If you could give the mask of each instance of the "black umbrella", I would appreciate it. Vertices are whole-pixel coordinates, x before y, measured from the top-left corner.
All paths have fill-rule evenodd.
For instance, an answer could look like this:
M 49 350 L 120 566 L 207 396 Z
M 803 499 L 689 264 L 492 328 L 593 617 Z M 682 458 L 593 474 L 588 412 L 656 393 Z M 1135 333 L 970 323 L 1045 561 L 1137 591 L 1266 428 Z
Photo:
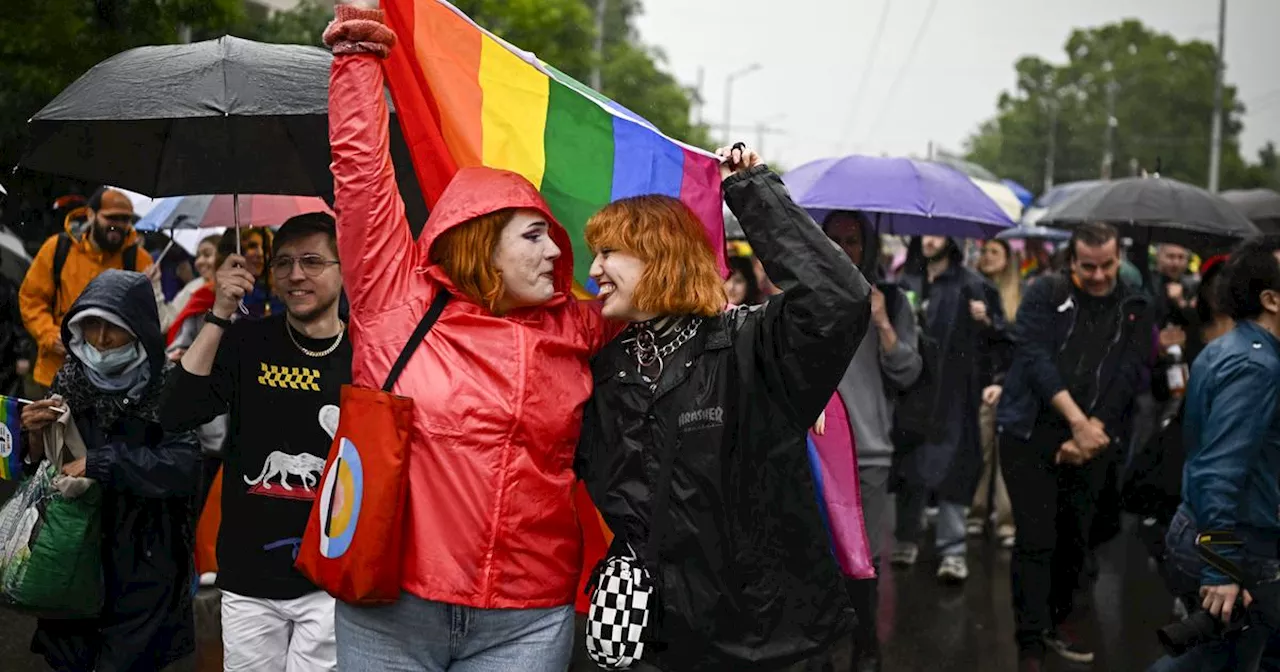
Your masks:
M 318 47 L 266 44 L 229 36 L 192 44 L 139 47 L 113 56 L 90 69 L 29 121 L 33 140 L 19 167 L 76 178 L 91 183 L 113 185 L 155 197 L 196 194 L 282 194 L 316 196 L 333 201 L 327 114 L 331 53 Z M 392 156 L 412 223 L 425 221 L 426 210 L 398 124 L 392 123 Z
M 1101 182 L 1083 189 L 1049 208 L 1036 223 L 1041 226 L 1068 228 L 1087 222 L 1106 222 L 1117 226 L 1123 235 L 1130 236 L 1140 243 L 1173 243 L 1197 250 L 1216 248 L 1238 239 L 1259 233 L 1258 229 L 1229 202 L 1203 189 L 1171 179 L 1156 177 L 1135 177 Z
M 1221 196 L 1236 207 L 1262 230 L 1267 233 L 1280 233 L 1280 193 L 1269 189 L 1252 189 L 1248 190 L 1233 190 L 1222 192 Z

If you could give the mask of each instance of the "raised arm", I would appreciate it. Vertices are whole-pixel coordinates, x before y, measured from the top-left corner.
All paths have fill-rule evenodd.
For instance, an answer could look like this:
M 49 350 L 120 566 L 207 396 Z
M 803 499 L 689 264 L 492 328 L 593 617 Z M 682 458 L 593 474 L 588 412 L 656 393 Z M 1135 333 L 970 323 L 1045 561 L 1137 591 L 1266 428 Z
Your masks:
M 329 93 L 329 117 L 339 252 L 345 287 L 354 315 L 371 313 L 404 301 L 408 280 L 418 262 L 417 249 L 406 218 L 404 204 L 399 194 L 390 153 L 389 111 L 384 94 L 384 78 L 381 61 L 395 43 L 395 36 L 383 23 L 382 11 L 339 4 L 335 9 L 335 20 L 324 33 L 324 41 L 334 52 Z
M 826 236 L 803 209 L 793 202 L 779 177 L 762 164 L 729 176 L 724 183 L 725 200 L 737 218 L 769 277 L 784 293 L 770 300 L 760 317 L 755 339 L 759 374 L 765 377 L 770 391 L 776 390 L 800 428 L 808 428 L 824 408 L 870 325 L 870 285 L 849 259 Z

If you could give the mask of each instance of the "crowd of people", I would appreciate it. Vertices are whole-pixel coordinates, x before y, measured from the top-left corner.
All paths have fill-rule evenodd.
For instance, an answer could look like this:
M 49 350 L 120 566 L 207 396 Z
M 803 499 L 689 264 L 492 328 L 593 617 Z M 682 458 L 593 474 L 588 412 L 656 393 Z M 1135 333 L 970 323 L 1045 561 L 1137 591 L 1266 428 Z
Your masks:
M 392 171 L 382 60 L 397 47 L 379 12 L 342 4 L 324 39 L 335 53 L 329 96 L 336 218 L 320 212 L 203 239 L 185 264 L 152 264 L 127 195 L 103 187 L 43 245 L 12 301 L 24 328 L 0 332 L 12 389 L 25 378 L 22 458 L 29 472 L 61 447 L 49 427 L 75 425 L 88 451 L 61 471 L 102 484 L 104 608 L 98 619 L 41 619 L 31 648 L 57 670 L 160 670 L 194 651 L 193 595 L 202 578 L 219 589 L 225 670 L 666 670 L 833 669 L 832 649 L 851 641 L 857 671 L 882 669 L 876 621 L 882 556 L 902 571 L 918 564 L 931 526 L 940 583 L 966 582 L 971 539 L 989 536 L 1011 552 L 1012 607 L 1020 670 L 1040 670 L 1049 654 L 1087 665 L 1095 655 L 1067 626 L 1077 590 L 1096 574 L 1096 548 L 1117 533 L 1121 510 L 1142 516 L 1142 534 L 1180 609 L 1251 626 L 1153 664 L 1156 670 L 1247 669 L 1275 645 L 1280 529 L 1280 239 L 1254 238 L 1190 271 L 1193 250 L 1160 244 L 1152 273 L 1147 254 L 1105 223 L 1080 224 L 1064 245 L 914 236 L 899 259 L 867 213 L 837 210 L 815 222 L 756 153 L 740 144 L 720 149 L 723 196 L 746 238 L 729 242 L 727 281 L 696 215 L 677 199 L 655 195 L 620 199 L 593 215 L 585 228 L 596 297 L 574 296 L 572 243 L 537 189 L 519 174 L 484 167 L 459 170 L 415 240 Z M 338 600 L 296 565 L 330 454 L 358 389 L 387 391 L 412 401 L 397 599 L 374 605 Z M 218 508 L 216 575 L 196 576 L 196 526 L 210 505 Z M 584 558 L 583 521 L 597 513 L 612 538 L 602 558 Z M 857 513 L 832 505 L 819 474 L 857 486 Z M 848 471 L 818 468 L 816 437 L 850 458 Z M 584 512 L 572 492 L 581 481 L 597 511 Z M 588 607 L 574 608 L 585 576 Z M 1226 562 L 1205 563 L 1204 546 Z

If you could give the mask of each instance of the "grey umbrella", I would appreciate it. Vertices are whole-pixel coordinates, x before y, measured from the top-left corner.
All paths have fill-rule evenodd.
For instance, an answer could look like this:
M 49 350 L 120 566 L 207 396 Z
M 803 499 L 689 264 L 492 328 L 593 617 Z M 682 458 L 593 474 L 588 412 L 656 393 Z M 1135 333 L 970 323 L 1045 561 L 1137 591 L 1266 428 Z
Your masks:
M 31 258 L 26 251 L 22 240 L 16 235 L 6 228 L 0 226 L 0 274 L 12 281 L 16 285 L 21 285 L 32 262 Z
M 194 194 L 288 194 L 332 198 L 327 112 L 331 53 L 318 47 L 266 44 L 228 36 L 214 40 L 182 45 L 147 46 L 125 51 L 92 67 L 29 121 L 33 140 L 19 166 L 99 184 L 110 184 L 154 197 Z M 412 222 L 424 221 L 426 213 L 398 124 L 392 123 L 392 156 Z
M 1267 233 L 1280 233 L 1280 193 L 1269 189 L 1252 189 L 1248 190 L 1231 190 L 1222 192 L 1221 196 L 1236 207 L 1262 230 Z
M 1140 243 L 1173 243 L 1197 250 L 1216 248 L 1229 244 L 1234 240 L 1259 233 L 1258 228 L 1226 200 L 1203 189 L 1168 178 L 1154 177 L 1136 177 L 1101 182 L 1082 189 L 1050 207 L 1037 221 L 1037 225 L 1068 229 L 1085 222 L 1106 222 L 1117 226 L 1123 235 L 1132 237 Z

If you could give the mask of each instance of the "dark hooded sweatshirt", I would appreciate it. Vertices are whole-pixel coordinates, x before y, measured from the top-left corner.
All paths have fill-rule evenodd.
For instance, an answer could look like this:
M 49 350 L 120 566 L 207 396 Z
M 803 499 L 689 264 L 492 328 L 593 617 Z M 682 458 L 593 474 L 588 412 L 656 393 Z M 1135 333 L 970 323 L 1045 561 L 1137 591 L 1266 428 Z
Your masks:
M 148 355 L 149 382 L 140 388 L 112 394 L 92 387 L 75 353 L 70 353 L 53 383 L 52 392 L 64 397 L 87 448 L 86 475 L 102 486 L 102 560 L 105 595 L 102 615 L 96 620 L 40 620 L 31 650 L 44 656 L 54 670 L 110 672 L 153 672 L 194 651 L 192 600 L 195 497 L 200 484 L 200 448 L 195 435 L 188 432 L 166 433 L 158 421 L 159 405 L 164 388 L 165 353 L 151 282 L 143 274 L 109 269 L 92 280 L 68 312 L 61 326 L 63 342 L 71 343 L 71 324 L 78 313 L 93 308 L 116 314 L 135 334 Z
M 922 370 L 922 360 L 916 349 L 917 327 L 914 313 L 903 291 L 883 282 L 879 269 L 880 237 L 870 223 L 862 222 L 863 259 L 857 261 L 864 275 L 878 284 L 886 296 L 886 309 L 897 336 L 897 342 L 891 350 L 882 350 L 877 328 L 868 329 L 838 387 L 855 438 L 858 467 L 890 467 L 894 450 L 891 435 L 893 427 L 894 399 L 899 391 L 907 388 L 916 382 Z

